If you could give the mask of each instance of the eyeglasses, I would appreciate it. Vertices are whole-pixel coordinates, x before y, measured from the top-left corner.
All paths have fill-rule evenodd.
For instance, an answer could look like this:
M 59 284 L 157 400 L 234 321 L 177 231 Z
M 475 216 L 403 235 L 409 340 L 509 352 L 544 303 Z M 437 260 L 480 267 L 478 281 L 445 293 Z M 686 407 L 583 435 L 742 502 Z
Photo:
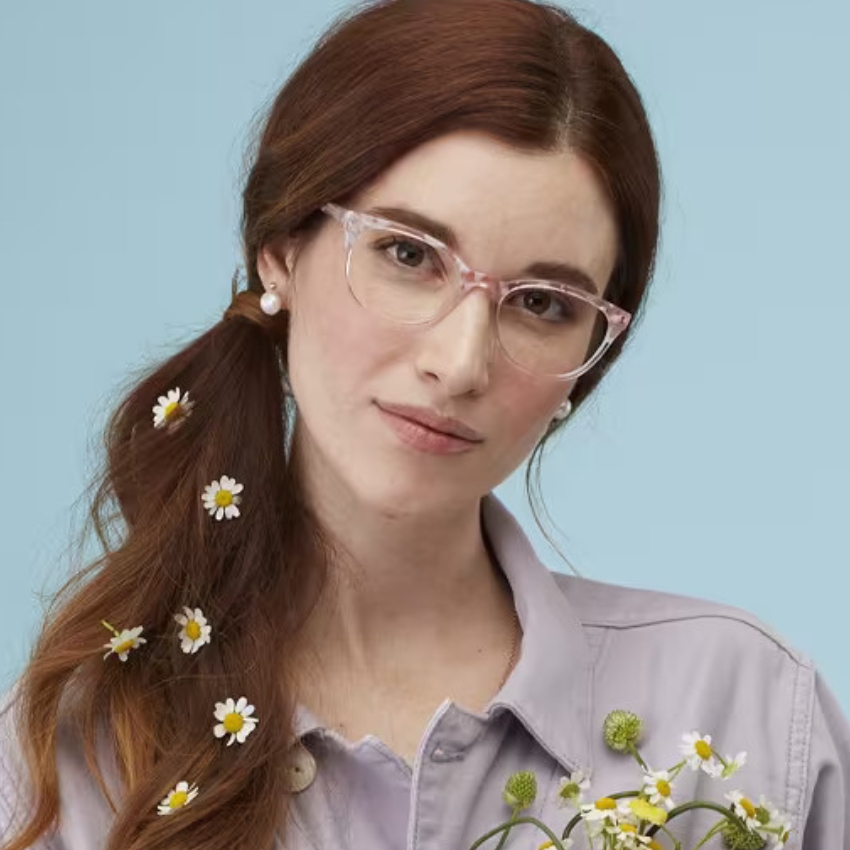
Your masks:
M 412 325 L 432 325 L 447 315 L 471 289 L 485 289 L 496 304 L 497 341 L 508 359 L 527 373 L 571 380 L 590 370 L 629 324 L 632 314 L 573 283 L 537 279 L 504 281 L 471 269 L 453 250 L 434 237 L 393 221 L 328 203 L 320 209 L 341 223 L 345 231 L 346 275 L 351 294 L 363 307 L 396 323 Z

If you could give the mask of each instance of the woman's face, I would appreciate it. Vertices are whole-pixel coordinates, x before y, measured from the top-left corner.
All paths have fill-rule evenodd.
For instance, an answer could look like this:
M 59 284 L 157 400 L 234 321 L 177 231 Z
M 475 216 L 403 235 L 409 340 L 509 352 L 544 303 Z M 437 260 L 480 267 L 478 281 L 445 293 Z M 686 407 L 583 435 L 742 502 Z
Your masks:
M 495 336 L 495 306 L 484 290 L 474 289 L 436 325 L 413 327 L 394 324 L 358 304 L 346 282 L 343 226 L 329 217 L 298 253 L 293 275 L 267 248 L 259 253 L 258 270 L 266 288 L 273 281 L 290 311 L 289 376 L 298 411 L 297 448 L 310 480 L 325 493 L 329 487 L 388 516 L 425 512 L 443 512 L 476 502 L 518 467 L 544 433 L 558 405 L 568 396 L 573 383 L 523 372 L 503 355 Z M 452 227 L 458 238 L 458 253 L 472 268 L 506 279 L 515 279 L 525 267 L 539 261 L 563 262 L 583 270 L 603 295 L 617 254 L 617 234 L 612 206 L 591 168 L 573 152 L 531 153 L 516 150 L 477 132 L 456 132 L 428 142 L 398 160 L 347 206 L 367 213 L 375 206 L 409 209 Z M 476 442 L 448 442 L 386 411 L 396 405 L 414 406 L 460 421 L 479 434 Z

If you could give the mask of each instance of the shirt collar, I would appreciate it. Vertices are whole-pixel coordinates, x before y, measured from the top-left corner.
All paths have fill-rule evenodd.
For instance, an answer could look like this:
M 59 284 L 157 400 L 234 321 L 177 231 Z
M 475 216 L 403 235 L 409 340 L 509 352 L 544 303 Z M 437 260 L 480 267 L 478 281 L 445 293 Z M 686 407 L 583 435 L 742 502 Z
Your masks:
M 503 710 L 510 710 L 542 747 L 565 768 L 591 774 L 591 654 L 579 620 L 550 570 L 538 559 L 530 542 L 513 516 L 494 494 L 490 493 L 482 501 L 482 526 L 495 556 L 511 588 L 522 633 L 518 660 L 504 685 L 484 710 L 488 717 Z M 322 727 L 322 723 L 305 705 L 297 703 L 293 725 L 297 740 Z
M 504 708 L 509 709 L 545 750 L 569 770 L 581 769 L 588 777 L 592 769 L 591 746 L 591 706 L 592 662 L 591 653 L 579 619 L 552 573 L 537 557 L 533 547 L 516 520 L 503 504 L 491 493 L 482 500 L 482 524 L 498 562 L 510 584 L 523 634 L 519 659 L 500 692 L 495 695 L 485 710 L 489 714 Z

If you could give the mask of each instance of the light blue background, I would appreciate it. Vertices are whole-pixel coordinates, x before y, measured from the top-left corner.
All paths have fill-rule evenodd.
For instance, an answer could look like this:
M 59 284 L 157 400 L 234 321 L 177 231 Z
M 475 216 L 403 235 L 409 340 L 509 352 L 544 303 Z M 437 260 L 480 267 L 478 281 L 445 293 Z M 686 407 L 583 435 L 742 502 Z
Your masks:
M 850 712 L 848 498 L 850 471 L 847 328 L 850 306 L 847 265 L 850 131 L 848 108 L 850 6 L 842 0 L 815 0 L 805 5 L 775 0 L 720 0 L 710 4 L 665 0 L 596 0 L 576 8 L 582 19 L 610 40 L 641 88 L 654 125 L 667 181 L 663 249 L 645 320 L 628 351 L 593 402 L 577 415 L 547 460 L 543 491 L 559 528 L 558 544 L 586 576 L 707 597 L 749 609 L 815 659 L 844 707 Z M 64 573 L 72 503 L 84 490 L 101 427 L 129 372 L 215 322 L 228 301 L 230 276 L 238 257 L 238 207 L 242 154 L 251 121 L 342 4 L 313 0 L 310 5 L 256 0 L 236 2 L 3 2 L 0 14 L 0 235 L 2 395 L 0 685 L 7 686 L 20 668 L 40 619 L 36 593 Z M 522 517 L 528 517 L 518 475 L 499 492 Z M 541 552 L 552 567 L 561 563 L 541 542 Z

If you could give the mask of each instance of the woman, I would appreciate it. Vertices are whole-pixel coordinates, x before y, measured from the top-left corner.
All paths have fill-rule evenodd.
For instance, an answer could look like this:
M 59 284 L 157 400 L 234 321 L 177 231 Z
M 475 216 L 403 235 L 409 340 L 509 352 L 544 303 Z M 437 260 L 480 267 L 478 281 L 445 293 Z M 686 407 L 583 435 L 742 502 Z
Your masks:
M 247 288 L 236 293 L 219 323 L 139 382 L 110 422 L 107 465 L 93 513 L 110 551 L 64 590 L 5 713 L 0 823 L 5 848 L 462 848 L 511 815 L 501 790 L 514 772 L 533 769 L 538 785 L 529 813 L 561 828 L 562 775 L 590 774 L 598 794 L 634 786 L 634 766 L 606 747 L 599 730 L 611 709 L 630 708 L 643 717 L 645 746 L 657 765 L 670 760 L 669 734 L 699 728 L 749 752 L 749 782 L 792 816 L 788 847 L 849 848 L 850 732 L 812 664 L 747 613 L 705 601 L 611 586 L 551 573 L 537 561 L 520 529 L 490 492 L 530 455 L 532 462 L 619 355 L 650 281 L 658 232 L 659 176 L 654 146 L 640 99 L 611 49 L 560 9 L 522 0 L 389 0 L 364 7 L 332 27 L 279 93 L 264 126 L 244 192 L 243 234 Z M 677 838 L 692 847 L 718 815 L 699 810 L 675 821 Z M 683 771 L 676 796 L 718 798 L 707 770 Z M 546 837 L 522 825 L 508 834 L 504 847 L 537 847 Z

